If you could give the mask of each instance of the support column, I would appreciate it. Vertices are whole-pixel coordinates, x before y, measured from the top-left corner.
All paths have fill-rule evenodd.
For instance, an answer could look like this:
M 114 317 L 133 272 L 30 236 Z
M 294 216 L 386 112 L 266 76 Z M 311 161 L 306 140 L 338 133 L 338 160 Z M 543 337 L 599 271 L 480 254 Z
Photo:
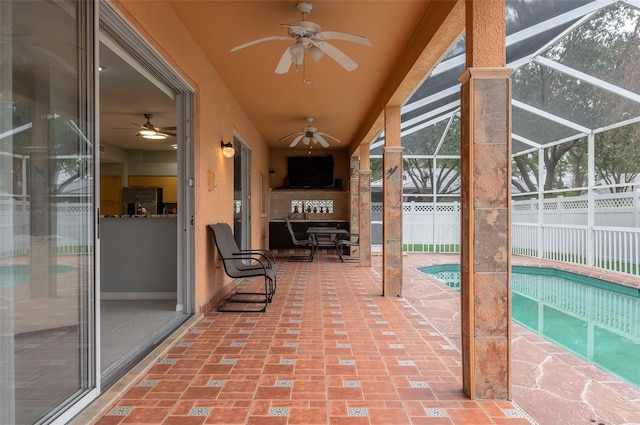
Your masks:
M 359 240 L 360 252 L 359 263 L 360 267 L 371 267 L 371 182 L 370 159 L 370 149 L 369 144 L 361 144 L 360 149 L 359 192 L 360 199 L 359 204 L 359 221 L 360 225 L 359 232 Z
M 402 218 L 403 158 L 400 133 L 401 117 L 401 110 L 399 106 L 388 106 L 385 110 L 385 145 L 383 149 L 383 259 L 382 263 L 383 269 L 383 296 L 394 297 L 402 296 Z
M 472 399 L 507 399 L 511 397 L 510 378 L 511 299 L 510 288 L 510 232 L 511 106 L 510 70 L 505 68 L 505 0 L 466 0 L 467 69 L 461 77 L 461 213 L 461 292 L 463 392 Z
M 359 181 L 360 173 L 360 160 L 358 156 L 352 156 L 350 159 L 350 229 L 351 233 L 358 233 L 360 228 L 360 193 L 359 195 L 360 185 Z M 350 255 L 355 256 L 359 256 L 359 247 L 350 247 Z

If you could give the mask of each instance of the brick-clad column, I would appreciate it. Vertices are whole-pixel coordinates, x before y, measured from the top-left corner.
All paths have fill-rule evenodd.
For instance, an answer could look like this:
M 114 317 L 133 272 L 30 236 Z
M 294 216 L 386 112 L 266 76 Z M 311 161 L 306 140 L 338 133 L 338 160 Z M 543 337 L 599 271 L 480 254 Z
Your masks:
M 362 267 L 371 267 L 371 170 L 360 170 L 359 182 L 360 186 L 359 192 L 360 196 L 360 216 L 359 245 L 360 249 L 359 256 L 359 265 Z
M 510 381 L 510 266 L 510 239 L 511 101 L 510 70 L 505 68 L 504 0 L 466 0 L 467 63 L 469 67 L 461 77 L 461 231 L 461 293 L 463 388 L 465 394 L 472 399 L 509 399 L 511 394 Z
M 509 366 L 510 356 L 510 213 L 510 89 L 509 70 L 499 69 L 471 69 L 464 75 L 461 100 L 463 119 L 461 154 L 462 180 L 461 201 L 462 205 L 461 278 L 463 374 L 463 389 L 470 398 L 499 399 L 509 398 L 510 392 Z
M 403 163 L 403 149 L 400 142 L 400 133 L 401 115 L 399 106 L 388 106 L 385 110 L 385 145 L 383 149 L 383 296 L 396 297 L 401 296 L 402 290 L 402 217 Z
M 360 174 L 360 159 L 356 156 L 350 157 L 350 233 L 358 233 L 360 228 L 360 192 L 359 194 L 360 186 L 359 180 Z M 351 247 L 350 255 L 358 256 L 359 254 L 357 247 Z
M 359 236 L 360 254 L 359 265 L 362 267 L 371 267 L 371 182 L 370 159 L 370 148 L 369 144 L 361 144 L 360 149 L 360 171 L 359 182 L 360 186 L 359 193 L 360 197 L 359 208 L 360 217 L 359 219 L 360 223 Z

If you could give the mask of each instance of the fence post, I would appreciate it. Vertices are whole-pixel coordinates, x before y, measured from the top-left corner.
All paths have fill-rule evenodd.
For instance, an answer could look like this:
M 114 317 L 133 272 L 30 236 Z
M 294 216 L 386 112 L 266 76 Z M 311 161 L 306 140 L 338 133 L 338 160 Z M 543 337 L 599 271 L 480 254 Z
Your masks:
M 537 216 L 538 214 L 537 222 L 536 235 L 536 239 L 537 257 L 541 259 L 544 258 L 544 231 L 543 227 L 544 221 L 544 194 L 540 191 L 537 199 L 538 207 Z
M 594 266 L 595 236 L 595 210 L 596 206 L 595 201 L 595 193 L 594 189 L 595 183 L 595 137 L 593 133 L 588 135 L 588 146 L 587 150 L 588 154 L 588 186 L 587 225 L 587 259 L 586 264 L 589 268 Z
M 640 226 L 640 189 L 637 189 L 633 191 L 633 212 L 635 219 L 635 226 L 636 228 Z
M 556 222 L 553 224 L 563 224 L 562 219 L 563 221 L 562 215 L 563 217 L 564 203 L 563 201 L 564 197 L 561 193 L 555 199 L 556 207 L 555 212 L 556 210 Z
M 432 216 L 431 214 L 432 222 L 431 231 L 432 235 L 431 242 L 431 249 L 428 251 L 435 253 L 437 252 L 436 245 L 437 240 L 436 235 L 436 223 L 438 214 L 437 211 L 438 206 L 436 194 L 434 192 L 432 199 Z M 425 249 L 423 246 L 423 252 Z

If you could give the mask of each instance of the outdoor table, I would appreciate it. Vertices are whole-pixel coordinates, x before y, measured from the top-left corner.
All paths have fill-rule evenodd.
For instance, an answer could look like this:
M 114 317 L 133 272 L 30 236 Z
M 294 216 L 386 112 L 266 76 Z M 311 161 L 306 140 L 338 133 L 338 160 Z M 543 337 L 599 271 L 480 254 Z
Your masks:
M 333 236 L 334 245 L 339 257 L 342 261 L 342 254 L 339 249 L 338 242 L 342 237 L 349 237 L 349 231 L 345 229 L 334 228 L 320 227 L 309 227 L 307 230 L 307 234 L 309 234 L 315 241 L 314 245 L 317 250 L 318 242 L 317 236 L 322 235 Z

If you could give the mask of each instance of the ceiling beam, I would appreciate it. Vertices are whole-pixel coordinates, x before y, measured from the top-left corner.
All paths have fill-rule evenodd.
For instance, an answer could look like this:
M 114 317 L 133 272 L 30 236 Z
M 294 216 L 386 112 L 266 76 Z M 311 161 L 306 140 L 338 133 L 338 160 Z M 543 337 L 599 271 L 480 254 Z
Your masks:
M 464 0 L 443 0 L 432 1 L 410 41 L 400 56 L 400 59 L 367 113 L 350 146 L 350 155 L 363 142 L 369 142 L 368 135 L 379 133 L 383 127 L 373 128 L 382 120 L 378 119 L 386 106 L 401 106 L 419 86 L 457 38 L 464 28 Z

